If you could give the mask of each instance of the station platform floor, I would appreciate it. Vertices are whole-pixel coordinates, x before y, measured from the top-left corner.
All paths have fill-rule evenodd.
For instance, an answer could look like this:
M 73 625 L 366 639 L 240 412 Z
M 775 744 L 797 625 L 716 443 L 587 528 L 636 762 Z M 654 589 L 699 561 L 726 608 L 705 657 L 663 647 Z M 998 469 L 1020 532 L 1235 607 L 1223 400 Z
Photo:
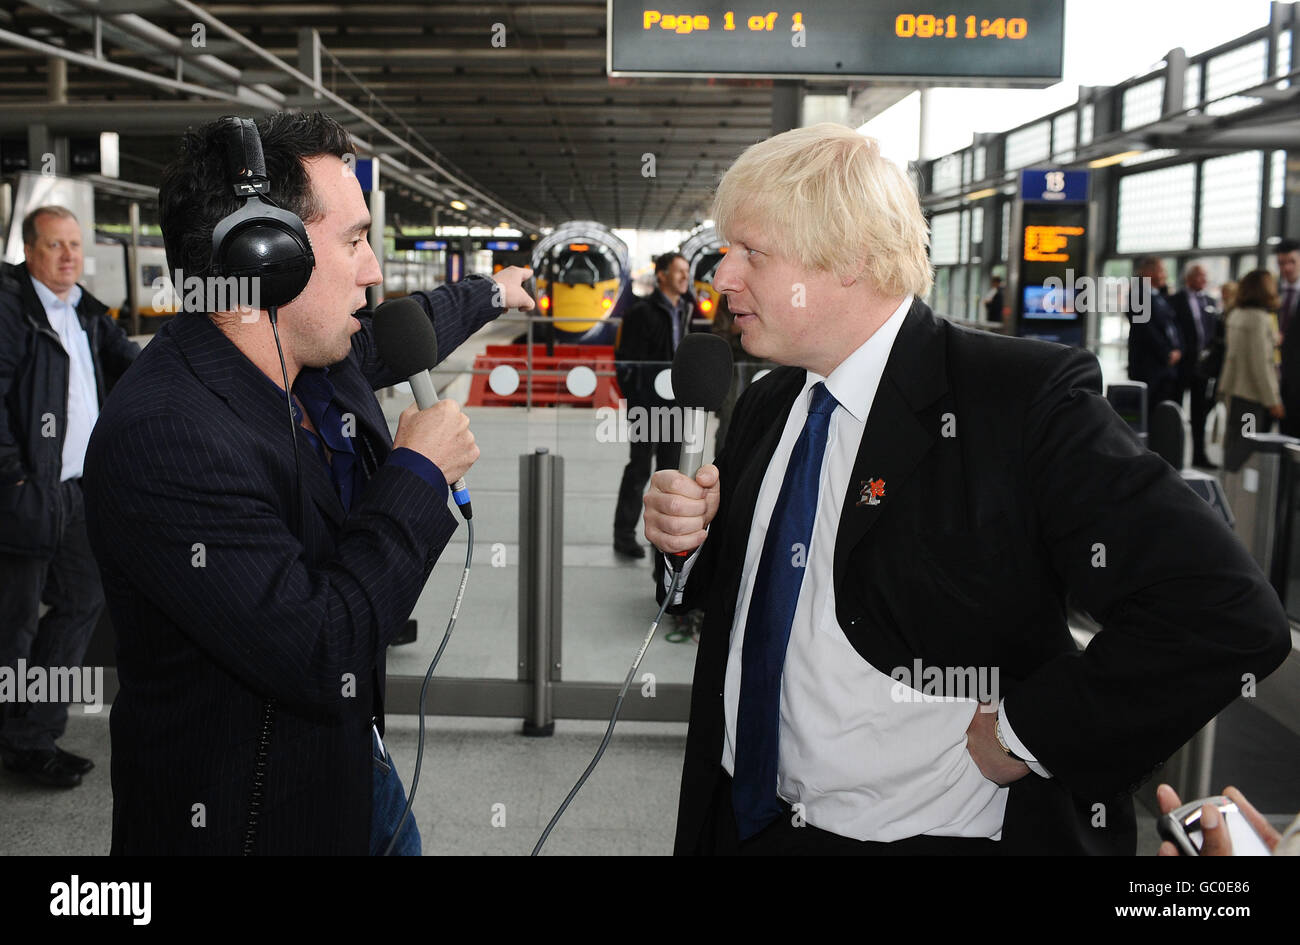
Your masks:
M 424 855 L 528 855 L 557 807 L 590 760 L 606 728 L 604 721 L 558 721 L 552 738 L 524 738 L 517 720 L 432 717 L 426 720 L 426 752 L 413 814 L 420 828 Z M 669 855 L 672 849 L 686 727 L 684 723 L 620 722 L 606 755 L 551 834 L 542 855 Z M 110 849 L 112 800 L 108 762 L 108 718 L 110 711 L 88 716 L 73 710 L 63 748 L 93 758 L 98 764 L 78 788 L 58 791 L 32 786 L 0 770 L 0 855 L 106 855 Z M 411 716 L 389 717 L 386 742 L 408 787 L 416 753 L 417 721 Z M 1138 804 L 1138 855 L 1153 855 L 1159 846 L 1154 817 Z
M 435 678 L 517 678 L 519 570 L 519 457 L 542 447 L 565 458 L 562 678 L 620 684 L 655 612 L 649 562 L 617 558 L 611 548 L 613 509 L 627 444 L 599 442 L 594 410 L 468 408 L 482 456 L 468 477 L 474 503 L 476 528 L 474 562 L 457 627 Z M 426 854 L 525 855 L 598 746 L 607 722 L 558 719 L 551 738 L 524 738 L 519 719 L 428 717 L 426 752 L 414 812 Z M 547 842 L 547 855 L 664 855 L 672 850 L 686 723 L 620 722 L 606 755 Z M 95 760 L 97 766 L 77 789 L 58 791 L 34 787 L 0 770 L 0 854 L 100 855 L 109 852 L 111 833 L 108 721 L 112 710 L 87 715 L 74 705 L 62 747 Z M 462 526 L 444 552 L 415 610 L 419 631 L 416 643 L 389 649 L 389 675 L 422 676 L 443 631 L 464 560 L 466 531 Z M 640 668 L 661 682 L 690 683 L 697 648 L 692 643 L 666 643 L 662 625 Z M 386 740 L 408 789 L 415 761 L 417 718 L 391 715 Z M 1139 855 L 1153 855 L 1159 846 L 1152 812 L 1138 804 Z M 410 400 L 398 390 L 380 399 L 392 424 Z M 463 399 L 468 388 L 463 375 L 444 388 L 444 394 Z

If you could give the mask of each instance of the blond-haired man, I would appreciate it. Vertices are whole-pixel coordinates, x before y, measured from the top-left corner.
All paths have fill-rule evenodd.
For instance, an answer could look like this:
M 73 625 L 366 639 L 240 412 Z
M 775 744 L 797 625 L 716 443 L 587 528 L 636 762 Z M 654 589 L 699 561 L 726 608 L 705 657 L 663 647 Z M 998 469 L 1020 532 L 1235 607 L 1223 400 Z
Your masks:
M 1238 693 L 1243 672 L 1266 676 L 1290 651 L 1286 617 L 1261 572 L 1216 515 L 1157 457 L 1145 451 L 1101 397 L 1097 360 L 1083 351 L 963 329 L 935 316 L 920 299 L 931 287 L 925 223 L 913 188 L 870 140 L 840 126 L 819 125 L 775 136 L 748 149 L 723 178 L 713 214 L 731 247 L 713 283 L 728 299 L 748 352 L 786 364 L 749 388 L 737 404 L 725 450 L 692 481 L 674 470 L 657 472 L 645 501 L 645 537 L 667 554 L 696 550 L 685 566 L 685 601 L 706 613 L 697 661 L 676 838 L 676 852 L 927 854 L 1135 852 L 1132 789 Z M 1106 626 L 1085 653 L 1079 653 L 1065 622 L 1067 592 Z

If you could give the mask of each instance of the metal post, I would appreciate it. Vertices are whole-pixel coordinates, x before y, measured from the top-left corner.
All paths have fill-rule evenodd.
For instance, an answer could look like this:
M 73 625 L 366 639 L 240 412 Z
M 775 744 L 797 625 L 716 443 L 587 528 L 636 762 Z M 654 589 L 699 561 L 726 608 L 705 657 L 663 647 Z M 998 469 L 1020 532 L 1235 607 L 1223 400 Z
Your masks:
M 50 56 L 47 60 L 47 101 L 51 104 L 67 104 L 67 60 Z
M 320 44 L 318 30 L 305 27 L 298 30 L 298 70 L 313 80 L 318 87 L 322 83 Z M 318 99 L 322 98 L 321 92 L 310 86 L 301 83 L 297 91 L 300 95 Z
M 533 347 L 534 339 L 533 334 L 534 316 L 526 313 L 526 375 L 525 379 L 526 387 L 526 411 L 531 415 L 532 403 L 533 379 Z
M 0 183 L 0 221 L 10 221 L 13 211 L 13 189 L 11 183 L 6 180 Z M 0 239 L 0 250 L 4 247 L 5 240 Z
M 371 247 L 380 265 L 382 279 L 385 269 L 385 237 L 386 219 L 385 196 L 379 181 L 379 164 L 377 156 L 372 162 L 372 189 L 368 197 L 371 222 L 368 238 Z M 382 280 L 379 285 L 367 287 L 367 300 L 371 308 L 378 306 L 384 297 Z
M 1188 57 L 1183 47 L 1177 47 L 1166 53 L 1165 83 L 1162 102 L 1162 117 L 1166 118 L 1182 112 L 1184 108 L 1186 74 L 1188 66 Z
M 127 296 L 131 301 L 131 333 L 138 336 L 141 332 L 141 310 L 142 300 L 140 296 L 139 281 L 136 274 L 138 273 L 140 225 L 140 206 L 138 201 L 132 201 L 129 206 L 130 240 L 127 246 Z
M 534 737 L 549 736 L 554 732 L 553 683 L 559 679 L 562 588 L 563 459 L 549 453 L 546 448 L 538 448 L 535 453 L 520 456 L 520 529 L 518 670 L 520 679 L 532 683 L 529 716 L 524 720 L 523 734 Z
M 1211 784 L 1211 772 L 1215 749 L 1215 731 L 1217 719 L 1212 719 L 1168 760 L 1160 777 L 1149 782 L 1144 787 L 1144 792 L 1154 804 L 1154 788 L 1161 781 L 1170 784 L 1181 799 L 1188 800 L 1209 796 L 1216 793 Z
M 46 165 L 46 155 L 53 153 L 53 143 L 48 126 L 41 124 L 28 125 L 27 131 L 28 139 L 28 168 L 35 172 L 44 172 Z M 58 173 L 57 159 L 53 170 Z
M 925 163 L 930 157 L 929 133 L 930 103 L 930 88 L 921 88 L 918 94 L 918 110 L 919 114 L 918 123 L 918 163 Z
M 1189 746 L 1191 751 L 1188 768 L 1189 786 L 1195 789 L 1188 792 L 1188 797 L 1206 797 L 1214 793 L 1211 783 L 1212 771 L 1215 749 L 1215 739 L 1217 718 L 1210 720 L 1207 724 L 1193 739 Z
M 775 135 L 799 127 L 801 123 L 801 111 L 804 89 L 804 83 L 800 80 L 777 79 L 773 82 L 771 106 L 771 133 Z

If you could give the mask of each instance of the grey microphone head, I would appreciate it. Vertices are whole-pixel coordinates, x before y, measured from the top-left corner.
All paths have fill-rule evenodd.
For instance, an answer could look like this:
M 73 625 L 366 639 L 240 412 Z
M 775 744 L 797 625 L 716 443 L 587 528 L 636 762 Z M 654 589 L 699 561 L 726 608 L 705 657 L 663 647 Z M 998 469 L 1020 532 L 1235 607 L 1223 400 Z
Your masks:
M 719 410 L 731 386 L 733 360 L 730 345 L 719 335 L 697 332 L 688 334 L 679 344 L 672 363 L 671 376 L 674 398 L 681 407 L 702 409 L 715 412 Z
M 375 309 L 373 316 L 373 326 L 375 341 L 380 357 L 393 372 L 404 378 L 412 377 L 435 367 L 438 362 L 438 349 L 436 333 L 429 316 L 419 302 L 409 296 L 384 302 Z

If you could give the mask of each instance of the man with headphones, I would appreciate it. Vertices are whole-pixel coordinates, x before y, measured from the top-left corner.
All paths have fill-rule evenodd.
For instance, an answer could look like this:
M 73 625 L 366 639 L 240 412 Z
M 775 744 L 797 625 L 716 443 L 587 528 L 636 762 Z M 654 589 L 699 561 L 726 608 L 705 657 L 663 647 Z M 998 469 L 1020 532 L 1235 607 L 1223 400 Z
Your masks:
M 405 622 L 457 522 L 447 505 L 449 484 L 461 478 L 480 455 L 466 418 L 454 400 L 405 411 L 392 438 L 374 391 L 401 381 L 378 357 L 364 292 L 382 278 L 367 237 L 370 215 L 349 161 L 354 148 L 345 130 L 325 115 L 281 113 L 256 120 L 222 119 L 186 134 L 158 196 L 169 268 L 235 289 L 240 301 L 217 311 L 188 309 L 162 328 L 105 406 L 89 447 L 85 474 L 89 529 L 118 638 L 119 691 L 111 718 L 114 854 L 362 854 L 384 849 L 395 826 L 385 814 L 405 801 L 382 740 L 385 648 Z M 533 308 L 521 285 L 528 272 L 515 267 L 414 295 L 432 320 L 442 357 L 509 307 Z M 396 850 L 419 853 L 419 835 L 409 820 Z

